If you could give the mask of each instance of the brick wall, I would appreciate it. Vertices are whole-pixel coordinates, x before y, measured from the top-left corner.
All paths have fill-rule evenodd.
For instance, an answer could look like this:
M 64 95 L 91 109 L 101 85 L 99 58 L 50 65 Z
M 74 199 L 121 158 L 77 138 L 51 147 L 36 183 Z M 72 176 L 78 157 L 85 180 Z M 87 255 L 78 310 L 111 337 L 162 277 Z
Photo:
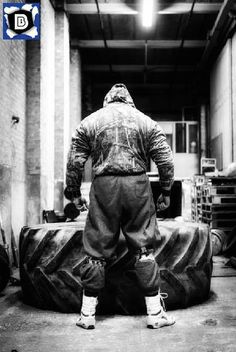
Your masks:
M 1 127 L 0 142 L 0 212 L 9 243 L 10 241 L 11 225 L 17 236 L 22 226 L 41 222 L 41 214 L 43 209 L 63 208 L 63 194 L 66 159 L 72 132 L 81 119 L 81 66 L 79 52 L 73 51 L 70 63 L 69 32 L 69 26 L 68 19 L 64 12 L 56 13 L 49 0 L 41 1 L 41 41 L 6 41 L 0 40 L 0 87 L 1 91 L 0 110 L 0 123 Z M 12 125 L 12 116 L 20 117 L 19 124 Z M 2 11 L 0 11 L 0 21 L 2 24 Z M 72 107 L 70 116 L 70 102 Z
M 2 39 L 2 0 L 0 0 L 1 7 L 0 16 L 0 72 L 0 89 L 1 93 L 0 108 L 0 124 L 1 128 L 0 139 L 1 152 L 0 153 L 0 213 L 9 243 L 10 243 L 10 237 L 11 225 L 17 238 L 20 229 L 25 223 L 25 186 L 26 182 L 25 173 L 25 137 L 26 103 L 25 86 L 26 82 L 25 65 L 26 56 L 25 51 L 25 42 L 21 41 L 6 41 Z M 12 125 L 12 116 L 20 117 L 19 124 Z M 0 237 L 0 242 L 3 240 Z

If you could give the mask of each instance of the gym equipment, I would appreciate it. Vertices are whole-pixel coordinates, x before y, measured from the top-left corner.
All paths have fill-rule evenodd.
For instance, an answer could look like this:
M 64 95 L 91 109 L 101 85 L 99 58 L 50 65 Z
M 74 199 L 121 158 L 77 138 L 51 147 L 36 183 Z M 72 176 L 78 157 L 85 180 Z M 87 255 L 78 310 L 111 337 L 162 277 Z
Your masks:
M 68 222 L 66 223 L 49 223 L 23 228 L 20 235 L 20 273 L 23 295 L 25 302 L 40 308 L 66 312 L 79 312 L 81 307 L 82 289 L 81 280 L 79 274 L 79 268 L 85 257 L 82 245 L 82 235 L 85 223 L 77 222 Z M 168 309 L 185 307 L 202 302 L 209 297 L 212 268 L 212 251 L 211 238 L 208 226 L 204 224 L 167 220 L 157 222 L 161 235 L 161 242 L 154 252 L 155 258 L 160 268 L 161 286 L 161 291 L 167 293 L 166 305 Z M 144 297 L 136 284 L 136 279 L 134 270 L 135 256 L 128 251 L 123 234 L 121 234 L 114 260 L 106 265 L 106 285 L 99 297 L 99 302 L 97 310 L 98 314 L 145 314 L 145 309 Z

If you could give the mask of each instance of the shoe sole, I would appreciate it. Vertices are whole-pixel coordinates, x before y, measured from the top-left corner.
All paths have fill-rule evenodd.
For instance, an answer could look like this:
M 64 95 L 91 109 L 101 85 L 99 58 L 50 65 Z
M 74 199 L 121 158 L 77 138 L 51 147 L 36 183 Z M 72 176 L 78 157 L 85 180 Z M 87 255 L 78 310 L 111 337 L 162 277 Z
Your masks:
M 175 322 L 167 324 L 165 324 L 156 326 L 152 325 L 147 325 L 147 328 L 152 329 L 159 329 L 159 328 L 171 326 L 175 324 Z
M 95 326 L 93 325 L 86 326 L 82 324 L 76 323 L 76 326 L 80 327 L 84 329 L 89 330 L 95 329 Z

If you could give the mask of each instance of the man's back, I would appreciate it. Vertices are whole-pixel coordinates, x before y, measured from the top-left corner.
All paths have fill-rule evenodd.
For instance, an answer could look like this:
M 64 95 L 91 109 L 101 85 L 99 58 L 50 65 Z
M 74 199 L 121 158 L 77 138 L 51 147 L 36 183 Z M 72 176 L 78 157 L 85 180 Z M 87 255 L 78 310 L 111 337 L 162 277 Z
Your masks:
M 91 155 L 93 162 L 93 167 L 95 171 L 95 174 L 121 174 L 125 173 L 129 174 L 145 172 L 147 166 L 148 134 L 147 117 L 136 109 L 124 103 L 114 102 L 96 112 L 84 120 L 84 124 L 91 149 Z
M 153 155 L 157 157 L 164 153 L 166 159 L 167 156 L 172 157 L 170 149 L 166 142 L 164 134 L 159 125 L 134 107 L 133 101 L 126 88 L 118 87 L 108 93 L 104 100 L 104 107 L 89 116 L 83 120 L 77 132 L 76 138 L 83 144 L 85 151 L 87 143 L 87 149 L 92 158 L 93 168 L 95 175 L 124 174 L 131 175 L 146 172 L 148 167 L 149 157 Z M 163 161 L 161 159 L 156 162 Z

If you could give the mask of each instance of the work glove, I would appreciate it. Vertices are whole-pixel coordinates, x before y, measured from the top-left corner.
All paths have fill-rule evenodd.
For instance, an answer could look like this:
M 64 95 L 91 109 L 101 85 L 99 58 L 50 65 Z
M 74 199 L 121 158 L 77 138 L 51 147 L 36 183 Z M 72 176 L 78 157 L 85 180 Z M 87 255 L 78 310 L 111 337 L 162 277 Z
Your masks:
M 77 208 L 81 211 L 87 210 L 89 206 L 88 207 L 88 203 L 85 198 L 81 197 L 76 197 L 78 198 L 72 198 L 71 202 L 72 201 L 75 204 Z
M 162 211 L 166 209 L 170 206 L 170 196 L 165 196 L 162 194 L 158 197 L 157 202 L 157 212 Z

